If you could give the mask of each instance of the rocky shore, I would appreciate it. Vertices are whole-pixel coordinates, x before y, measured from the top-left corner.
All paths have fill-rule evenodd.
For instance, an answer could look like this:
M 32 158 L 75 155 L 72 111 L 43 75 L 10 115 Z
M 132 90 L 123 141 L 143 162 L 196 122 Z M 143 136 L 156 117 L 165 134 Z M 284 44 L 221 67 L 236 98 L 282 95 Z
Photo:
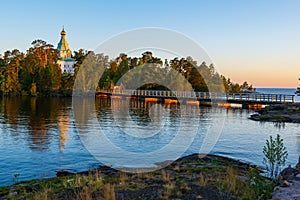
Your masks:
M 274 182 L 260 175 L 262 170 L 255 166 L 252 166 L 246 163 L 225 157 L 214 155 L 201 156 L 194 154 L 179 159 L 162 169 L 146 173 L 127 173 L 103 166 L 93 170 L 76 174 L 64 171 L 57 172 L 57 177 L 43 180 L 35 180 L 17 183 L 11 186 L 0 187 L 0 199 L 62 199 L 66 200 L 70 199 L 118 199 L 122 200 L 145 199 L 207 199 L 211 200 L 216 199 L 270 199 L 274 186 Z
M 256 121 L 260 121 L 279 122 L 285 122 L 300 123 L 300 104 L 281 104 L 279 105 L 273 105 L 269 106 L 257 111 L 257 113 L 251 115 L 249 118 Z
M 272 200 L 300 200 L 300 158 L 299 156 L 299 161 L 295 168 L 294 168 L 290 166 L 282 171 L 279 178 L 279 185 L 274 188 L 274 192 L 272 194 Z

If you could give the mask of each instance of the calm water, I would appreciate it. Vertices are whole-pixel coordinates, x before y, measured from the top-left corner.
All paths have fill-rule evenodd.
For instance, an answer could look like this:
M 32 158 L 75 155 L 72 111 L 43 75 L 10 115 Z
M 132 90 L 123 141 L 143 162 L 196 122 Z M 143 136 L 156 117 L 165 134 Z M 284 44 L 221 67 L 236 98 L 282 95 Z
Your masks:
M 287 164 L 295 165 L 300 154 L 300 125 L 288 123 L 284 124 L 262 123 L 249 120 L 248 116 L 255 111 L 236 109 L 215 108 L 188 106 L 156 106 L 152 103 L 131 102 L 129 108 L 129 118 L 124 117 L 124 111 L 117 108 L 125 102 L 119 100 L 97 99 L 93 113 L 97 117 L 97 121 L 87 120 L 84 128 L 87 134 L 92 134 L 96 124 L 109 132 L 107 136 L 114 144 L 132 152 L 150 152 L 160 149 L 169 143 L 176 135 L 179 125 L 186 129 L 196 127 L 197 133 L 190 147 L 185 151 L 184 155 L 198 152 L 208 130 L 216 123 L 213 119 L 220 118 L 224 120 L 218 125 L 221 134 L 211 153 L 224 155 L 252 163 L 258 165 L 262 165 L 262 148 L 269 135 L 281 134 L 287 147 L 289 154 Z M 38 178 L 54 177 L 57 170 L 64 170 L 81 171 L 97 167 L 101 163 L 88 153 L 81 141 L 80 132 L 73 115 L 72 98 L 31 98 L 27 97 L 17 98 L 0 98 L 0 185 L 12 184 L 14 175 L 19 174 L 18 180 L 28 180 Z M 126 130 L 137 131 L 131 126 L 151 129 L 155 127 L 159 127 L 157 134 L 152 137 L 140 139 L 126 134 Z M 111 156 L 117 159 L 123 159 L 112 152 Z M 181 115 L 181 110 L 185 110 L 186 115 Z M 194 112 L 197 108 L 199 112 Z M 189 134 L 187 130 L 185 134 Z

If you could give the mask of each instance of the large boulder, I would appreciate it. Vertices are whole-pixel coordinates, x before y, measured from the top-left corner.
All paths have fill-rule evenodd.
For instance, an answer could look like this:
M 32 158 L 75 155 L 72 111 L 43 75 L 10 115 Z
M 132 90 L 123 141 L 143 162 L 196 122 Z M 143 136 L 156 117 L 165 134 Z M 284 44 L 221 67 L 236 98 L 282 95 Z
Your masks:
M 288 180 L 293 177 L 297 175 L 298 170 L 296 170 L 296 169 L 289 166 L 290 167 L 285 168 L 280 174 L 280 178 L 283 182 L 283 180 Z

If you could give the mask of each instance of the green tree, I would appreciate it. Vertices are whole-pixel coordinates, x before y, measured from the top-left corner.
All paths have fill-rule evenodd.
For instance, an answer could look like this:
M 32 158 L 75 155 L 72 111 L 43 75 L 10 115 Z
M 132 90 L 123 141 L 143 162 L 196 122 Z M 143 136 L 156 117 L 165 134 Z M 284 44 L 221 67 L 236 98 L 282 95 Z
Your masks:
M 65 73 L 61 75 L 61 88 L 60 88 L 62 95 L 67 96 L 71 95 L 72 93 L 74 83 L 75 79 L 75 76 L 72 74 L 67 74 Z
M 21 68 L 19 73 L 20 75 L 20 82 L 22 86 L 22 90 L 30 93 L 33 84 L 37 85 L 36 86 L 36 92 L 43 94 L 48 94 L 59 89 L 60 89 L 60 85 L 61 73 L 60 68 L 57 63 L 58 57 L 58 51 L 52 45 L 48 44 L 44 41 L 40 40 L 36 40 L 32 42 L 32 46 L 27 52 L 25 58 L 21 62 Z
M 266 167 L 269 172 L 269 177 L 273 179 L 274 180 L 278 178 L 281 168 L 285 165 L 286 159 L 288 155 L 286 148 L 283 143 L 283 139 L 281 139 L 279 134 L 278 133 L 276 137 L 274 140 L 272 136 L 270 136 L 269 140 L 266 140 L 266 144 L 263 148 L 263 155 L 264 153 L 263 163 Z
M 75 91 L 74 91 L 76 95 L 79 94 L 93 95 L 96 91 L 96 90 L 99 86 L 99 82 L 100 74 L 101 74 L 105 71 L 105 67 L 102 62 L 101 62 L 97 59 L 97 55 L 93 52 L 89 52 L 89 54 L 85 57 L 84 61 L 80 67 L 80 69 L 76 75 L 76 80 L 74 84 Z
M 116 84 L 121 77 L 127 72 L 130 70 L 128 63 L 128 62 L 127 58 L 124 58 L 120 63 L 117 69 L 115 74 L 112 79 L 115 85 L 116 85 Z
M 0 83 L 1 87 L 0 91 L 6 95 L 13 94 L 19 94 L 20 90 L 20 87 L 18 74 L 20 67 L 20 62 L 23 58 L 24 56 L 19 50 L 15 49 L 11 52 L 7 50 L 4 55 L 5 55 L 3 60 L 2 58 L 0 64 L 1 82 Z
M 105 70 L 101 77 L 99 81 L 99 88 L 104 89 L 111 89 L 111 85 L 112 81 L 110 77 L 111 70 L 107 69 L 105 69 Z

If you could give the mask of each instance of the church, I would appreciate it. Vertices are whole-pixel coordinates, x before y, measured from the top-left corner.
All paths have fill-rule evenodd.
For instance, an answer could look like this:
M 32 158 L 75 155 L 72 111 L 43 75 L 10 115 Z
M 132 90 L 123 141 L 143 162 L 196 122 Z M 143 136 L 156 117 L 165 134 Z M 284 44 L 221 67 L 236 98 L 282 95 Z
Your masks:
M 66 39 L 66 33 L 63 26 L 63 28 L 61 32 L 61 38 L 59 42 L 57 47 L 59 54 L 59 58 L 57 62 L 60 65 L 62 73 L 70 74 L 74 74 L 75 62 L 76 62 L 74 58 L 70 57 L 72 56 L 72 52 L 69 47 L 68 43 Z

